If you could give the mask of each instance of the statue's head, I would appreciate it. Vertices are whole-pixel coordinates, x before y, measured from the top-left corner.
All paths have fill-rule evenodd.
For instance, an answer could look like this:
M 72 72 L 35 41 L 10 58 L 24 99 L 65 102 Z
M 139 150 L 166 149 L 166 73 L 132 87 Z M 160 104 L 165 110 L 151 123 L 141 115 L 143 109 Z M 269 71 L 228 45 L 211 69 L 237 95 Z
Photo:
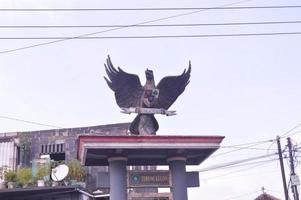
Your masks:
M 148 80 L 152 80 L 154 78 L 153 73 L 153 71 L 148 69 L 145 71 L 146 79 Z

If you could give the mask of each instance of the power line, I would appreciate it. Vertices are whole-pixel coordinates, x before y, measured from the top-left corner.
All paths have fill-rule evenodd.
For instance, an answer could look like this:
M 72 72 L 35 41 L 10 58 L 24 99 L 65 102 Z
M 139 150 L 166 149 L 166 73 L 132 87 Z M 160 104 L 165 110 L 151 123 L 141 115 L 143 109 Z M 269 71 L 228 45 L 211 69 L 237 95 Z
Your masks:
M 272 159 L 259 161 L 247 163 L 243 163 L 246 162 L 250 162 L 248 161 L 243 161 L 243 160 L 240 162 L 244 164 L 240 164 L 240 163 L 232 165 L 232 163 L 226 164 L 225 166 L 217 167 L 219 168 L 214 168 L 206 170 L 207 171 L 217 170 L 221 169 L 225 169 L 238 167 L 251 166 L 249 165 L 254 166 L 249 169 L 251 169 L 256 168 L 254 167 L 260 166 L 267 163 L 278 160 L 278 158 L 276 159 Z M 229 175 L 233 173 L 244 171 L 248 169 L 250 168 L 248 168 L 246 169 L 241 169 L 233 171 L 227 173 L 222 175 L 214 176 L 215 177 L 214 178 L 224 176 Z M 213 178 L 213 177 L 209 177 L 204 179 L 209 179 Z M 260 159 L 262 158 L 257 158 Z
M 22 47 L 8 50 L 2 51 L 0 53 L 1 54 L 13 52 L 26 49 L 42 46 L 56 43 L 63 42 L 68 40 L 80 38 L 98 34 L 102 33 L 109 32 L 126 28 L 133 27 L 137 26 L 138 25 L 148 24 L 151 23 L 165 20 L 175 18 L 189 15 L 201 12 L 210 10 L 211 8 L 209 9 L 203 9 L 190 12 L 186 12 L 181 14 L 173 15 L 166 17 L 156 19 L 142 22 L 137 23 L 130 26 L 125 27 L 121 27 L 113 28 L 101 31 L 94 32 L 76 36 L 71 38 L 65 39 L 54 40 L 54 41 L 40 43 Z M 220 5 L 222 6 L 211 7 L 213 8 L 217 8 L 230 6 L 246 2 L 253 1 L 251 0 L 243 0 L 241 1 L 236 2 Z
M 301 133 L 301 131 L 295 131 L 297 132 L 290 133 L 288 136 L 290 137 L 297 134 Z
M 246 173 L 239 175 L 235 175 L 222 178 L 218 177 L 218 178 L 219 178 L 218 180 L 233 179 L 240 177 L 243 177 L 256 175 L 260 174 L 275 173 L 279 171 L 277 170 L 265 170 L 267 171 L 263 171 L 252 173 Z M 217 178 L 217 177 L 209 177 L 208 179 L 204 178 L 206 180 L 214 179 Z
M 277 155 L 277 153 L 273 153 L 271 154 L 258 156 L 244 159 L 233 161 L 212 166 L 198 170 L 196 171 L 201 172 L 210 171 L 210 170 L 222 168 L 230 166 L 235 165 L 242 163 L 247 162 L 254 160 L 256 160 L 268 157 Z
M 249 195 L 258 194 L 256 193 L 261 192 L 261 190 L 257 190 L 252 192 L 242 194 L 237 196 L 231 197 L 224 200 L 231 200 L 239 198 L 246 196 L 251 196 Z
M 51 40 L 56 39 L 56 41 L 61 40 L 59 41 L 72 40 L 70 39 L 77 40 L 83 40 L 114 39 L 152 39 L 173 38 L 199 38 L 220 37 L 242 37 L 257 36 L 261 36 L 292 35 L 300 35 L 301 33 L 301 32 L 265 32 L 263 33 L 244 33 L 222 34 L 210 34 L 188 35 L 157 35 L 135 36 L 114 36 L 84 37 L 72 37 L 68 36 L 62 37 L 63 36 L 45 37 L 0 37 L 0 40 Z
M 49 124 L 48 124 L 37 122 L 25 120 L 11 117 L 5 116 L 0 116 L 0 118 L 10 120 L 21 122 L 31 124 L 43 126 L 48 127 L 54 128 L 58 128 L 60 129 L 64 127 L 61 127 L 57 126 Z
M 243 146 L 241 147 L 240 148 L 228 151 L 215 155 L 211 156 L 211 158 L 213 158 L 223 155 L 235 152 L 242 150 L 248 149 L 253 147 L 256 146 L 269 142 L 273 142 L 275 140 L 264 140 L 266 141 L 262 141 L 250 143 L 241 144 L 240 146 Z M 244 146 L 247 145 L 249 146 Z M 237 146 L 239 146 L 238 144 Z
M 156 24 L 140 25 L 134 26 L 138 28 L 147 27 L 187 27 L 208 26 L 226 26 L 247 25 L 263 25 L 284 24 L 296 24 L 301 23 L 301 21 L 295 20 L 297 21 L 273 21 L 253 22 L 239 22 L 219 23 L 202 23 L 172 24 Z M 28 29 L 37 28 L 106 28 L 123 27 L 127 27 L 131 26 L 130 24 L 126 24 L 124 25 L 0 25 L 0 28 L 30 28 Z
M 217 170 L 222 169 L 222 170 L 230 168 L 242 167 L 245 166 L 256 165 L 264 163 L 267 163 L 273 161 L 280 160 L 277 158 L 273 158 L 275 159 L 262 160 L 253 162 L 249 162 L 240 164 L 225 166 L 220 168 L 213 169 L 213 170 Z
M 228 6 L 230 7 L 173 7 L 143 8 L 4 8 L 0 9 L 0 11 L 4 11 L 9 12 L 7 11 L 20 12 L 29 12 L 40 11 L 38 12 L 45 11 L 60 11 L 65 12 L 72 11 L 70 12 L 79 11 L 168 11 L 189 10 L 198 10 L 202 9 L 211 10 L 231 10 L 252 9 L 280 9 L 297 8 L 301 8 L 301 5 L 283 5 L 279 6 L 238 6 L 234 7 Z
M 262 150 L 266 151 L 268 149 L 266 148 L 257 148 L 247 147 L 243 148 L 239 147 L 232 147 L 228 146 L 230 147 L 224 146 L 219 147 L 222 148 L 232 149 L 230 148 L 242 150 L 244 149 L 249 150 Z M 275 150 L 277 149 L 273 149 L 271 150 Z
M 268 160 L 270 161 L 261 162 L 258 164 L 254 166 L 253 165 L 250 167 L 241 169 L 235 170 L 230 171 L 230 172 L 219 175 L 213 176 L 206 178 L 203 179 L 208 180 L 218 178 L 227 176 L 237 173 L 248 170 L 251 170 L 255 168 L 263 165 L 269 164 L 272 163 L 270 162 L 275 160 L 273 160 Z M 278 159 L 274 159 L 276 160 Z
M 274 193 L 278 193 L 280 196 L 282 193 L 282 192 L 274 190 L 268 189 L 265 188 L 266 191 Z
M 293 131 L 301 126 L 301 123 L 298 123 L 297 125 L 290 129 L 282 135 L 281 136 L 281 137 L 290 136 L 292 136 L 287 134 L 289 134 Z
M 291 136 L 299 133 L 299 131 L 291 133 L 293 131 L 301 126 L 301 123 L 299 123 L 287 131 L 283 133 L 280 137 L 280 139 L 282 139 L 286 137 L 287 136 Z M 267 153 L 268 153 L 273 144 L 277 141 L 275 139 L 270 145 L 268 148 Z
M 272 142 L 275 140 L 273 139 L 268 139 L 270 140 L 265 140 L 261 141 L 251 142 L 238 144 L 226 146 L 221 146 L 221 148 L 226 147 L 224 148 L 231 147 L 239 147 L 248 145 L 252 145 L 255 144 L 253 145 L 257 144 L 255 145 L 259 144 L 257 145 L 265 143 Z

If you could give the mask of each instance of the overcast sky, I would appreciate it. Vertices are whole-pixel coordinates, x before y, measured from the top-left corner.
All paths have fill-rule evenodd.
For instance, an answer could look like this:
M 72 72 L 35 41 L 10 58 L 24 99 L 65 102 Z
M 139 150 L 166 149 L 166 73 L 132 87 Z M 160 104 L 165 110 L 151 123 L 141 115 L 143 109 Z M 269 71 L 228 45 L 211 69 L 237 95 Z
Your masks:
M 160 126 L 158 135 L 221 135 L 226 137 L 221 146 L 230 146 L 273 139 L 301 123 L 301 62 L 300 58 L 301 46 L 301 35 L 278 35 L 270 36 L 224 37 L 184 38 L 71 40 L 5 53 L 10 50 L 48 42 L 54 40 L 0 40 L 0 116 L 15 118 L 63 127 L 75 127 L 130 122 L 135 115 L 125 115 L 120 113 L 112 92 L 107 86 L 103 78 L 105 74 L 103 65 L 108 54 L 114 65 L 122 67 L 125 71 L 138 74 L 143 84 L 145 81 L 144 72 L 146 68 L 153 69 L 157 84 L 165 75 L 178 75 L 187 67 L 190 59 L 192 64 L 191 81 L 183 94 L 170 109 L 177 111 L 178 115 L 170 117 L 157 116 Z M 189 200 L 206 199 L 210 200 L 253 199 L 260 194 L 259 190 L 263 185 L 271 195 L 283 198 L 282 185 L 278 160 L 262 163 L 200 173 L 200 188 L 189 189 Z M 186 10 L 178 11 L 125 11 L 103 12 L 98 11 L 76 12 L 0 12 L 0 25 L 94 25 L 135 24 L 190 12 Z M 128 0 L 108 1 L 87 0 L 83 1 L 69 0 L 0 0 L 0 8 L 114 8 L 169 7 L 214 7 L 227 5 L 239 1 L 231 0 L 199 1 L 195 0 L 149 1 Z M 163 20 L 151 24 L 251 22 L 280 21 L 292 21 L 301 20 L 301 8 L 288 9 L 205 10 L 192 14 Z M 130 27 L 98 34 L 92 36 L 192 35 L 246 33 L 301 32 L 301 24 L 293 24 L 222 26 L 185 27 L 148 27 L 144 28 Z M 110 28 L 30 29 L 1 29 L 0 37 L 20 37 L 75 36 L 102 31 Z M 275 152 L 275 143 L 267 142 L 248 150 L 242 150 L 210 158 L 200 166 L 189 167 L 190 171 L 214 165 Z M 41 126 L 0 118 L 0 132 L 48 129 L 50 127 Z M 232 6 L 259 6 L 298 5 L 299 1 L 295 0 L 250 0 Z M 292 135 L 295 144 L 301 142 L 300 133 Z M 222 148 L 215 155 L 235 149 Z M 287 135 L 301 130 L 300 126 Z M 282 141 L 283 147 L 286 142 L 285 137 Z M 300 174 L 299 166 L 296 172 Z

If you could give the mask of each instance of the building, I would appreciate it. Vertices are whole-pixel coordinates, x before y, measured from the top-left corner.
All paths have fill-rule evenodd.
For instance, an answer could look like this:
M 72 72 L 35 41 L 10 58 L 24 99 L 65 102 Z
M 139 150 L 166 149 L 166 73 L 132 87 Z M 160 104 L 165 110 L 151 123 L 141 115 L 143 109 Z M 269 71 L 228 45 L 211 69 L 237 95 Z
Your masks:
M 20 161 L 19 159 L 20 157 L 20 149 L 18 135 L 17 133 L 0 133 L 0 168 L 4 168 L 3 167 L 14 170 L 15 169 L 16 169 Z M 2 176 L 0 176 L 0 179 L 2 179 Z
M 75 128 L 58 129 L 22 132 L 6 133 L 0 133 L 0 168 L 6 168 L 14 170 L 21 167 L 31 166 L 33 160 L 39 159 L 41 155 L 49 155 L 52 160 L 59 161 L 77 159 L 77 140 L 80 135 L 95 135 L 100 136 L 123 135 L 127 135 L 130 123 L 120 123 L 118 124 L 114 124 L 94 126 Z M 96 187 L 96 177 L 88 174 L 96 174 L 101 171 L 105 171 L 106 167 L 87 167 L 88 172 L 87 183 L 87 187 Z M 4 179 L 0 175 L 0 179 Z
M 49 155 L 51 160 L 60 161 L 65 161 L 79 158 L 78 157 L 78 138 L 81 136 L 85 136 L 89 135 L 94 136 L 123 136 L 128 135 L 128 129 L 131 123 L 120 123 L 116 124 L 102 125 L 76 128 L 56 129 L 7 133 L 0 133 L 0 183 L 4 178 L 1 174 L 1 169 L 6 169 L 15 170 L 22 167 L 30 167 L 35 165 L 34 161 L 39 159 L 42 155 Z M 101 179 L 103 183 L 102 174 L 108 172 L 108 167 L 102 166 L 91 166 L 86 167 L 88 174 L 86 181 L 86 188 L 88 188 L 90 192 L 102 187 Z M 35 189 L 28 189 L 23 193 L 21 188 L 14 191 L 26 196 L 30 199 L 31 193 L 35 193 Z M 81 199 L 76 192 L 69 192 L 63 198 Z M 60 199 L 60 196 L 52 196 L 51 189 L 42 190 L 38 188 L 37 192 L 45 192 L 50 195 L 53 199 Z M 131 169 L 138 170 L 142 169 L 147 170 L 152 170 L 156 168 L 148 166 L 146 167 L 133 166 L 128 168 Z M 152 192 L 157 193 L 156 189 L 139 188 L 141 189 L 135 189 L 135 192 Z M 8 191 L 2 191 L 2 195 L 13 194 Z M 108 192 L 107 187 L 102 188 L 103 192 Z

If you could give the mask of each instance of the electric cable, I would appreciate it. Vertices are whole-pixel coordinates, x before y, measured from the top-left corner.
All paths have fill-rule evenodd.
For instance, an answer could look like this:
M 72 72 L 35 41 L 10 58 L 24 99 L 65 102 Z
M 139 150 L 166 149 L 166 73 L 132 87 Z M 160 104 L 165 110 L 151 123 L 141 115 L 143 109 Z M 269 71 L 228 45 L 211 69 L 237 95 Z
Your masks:
M 273 190 L 265 188 L 266 191 L 269 191 L 273 193 L 277 193 L 282 195 L 283 192 Z
M 262 150 L 266 151 L 268 149 L 266 148 L 258 148 L 246 147 L 242 149 L 251 150 Z M 236 147 L 226 146 L 222 146 L 219 148 L 224 148 L 229 149 L 233 148 L 234 149 L 238 149 L 242 150 L 241 147 Z M 271 150 L 275 150 L 277 149 L 273 149 Z
M 301 21 L 297 20 L 293 21 L 267 21 L 247 22 L 234 22 L 214 23 L 200 23 L 168 24 L 148 24 L 134 26 L 137 28 L 154 27 L 188 27 L 209 26 L 229 26 L 250 25 L 265 25 L 286 24 L 297 24 L 301 23 Z M 105 28 L 124 27 L 128 27 L 132 25 L 128 24 L 122 24 L 124 25 L 118 24 L 120 25 L 117 24 L 113 25 L 0 25 L 0 28 L 3 28 L 8 29 L 6 28 L 15 29 L 34 29 L 39 28 L 37 29 L 52 28 L 101 28 Z
M 261 144 L 271 142 L 272 142 L 276 139 L 270 139 L 268 140 L 264 140 L 252 142 L 237 144 L 233 145 L 229 145 L 230 148 L 231 147 L 237 147 L 249 145 L 257 144 Z M 228 147 L 229 146 L 224 146 L 224 147 Z
M 290 133 L 301 126 L 301 123 L 298 123 L 297 125 L 290 129 L 280 136 L 281 137 L 283 137 L 288 136 L 286 135 L 290 136 L 292 135 L 287 135 Z
M 241 148 L 236 149 L 224 152 L 219 154 L 213 155 L 210 157 L 213 158 L 218 157 L 222 155 L 229 154 L 227 153 L 232 153 L 238 151 L 248 149 L 252 147 L 257 146 L 268 142 L 272 142 L 275 140 L 268 140 L 264 141 L 258 142 L 251 144 L 253 143 L 250 143 L 251 145 L 241 147 Z
M 301 133 L 301 131 L 297 131 L 293 132 L 287 135 L 287 137 L 290 137 L 295 135 Z
M 222 170 L 230 168 L 241 167 L 245 166 L 254 165 L 262 163 L 270 162 L 272 161 L 279 160 L 279 158 L 273 158 L 275 159 L 262 160 L 254 162 L 250 162 L 239 164 L 226 166 L 218 168 L 212 169 L 214 170 L 218 170 L 222 169 Z
M 219 37 L 233 37 L 264 36 L 287 35 L 301 35 L 301 31 L 299 32 L 274 32 L 266 33 L 268 32 L 262 33 L 249 33 L 219 34 L 215 34 L 195 35 L 158 35 L 138 36 L 113 36 L 93 37 L 80 37 L 76 38 L 72 37 L 42 37 L 0 37 L 0 40 L 51 40 L 56 39 L 56 41 L 61 40 L 82 40 L 109 39 L 150 39 L 171 38 L 198 38 Z
M 109 32 L 126 28 L 138 26 L 137 25 L 149 24 L 150 23 L 166 20 L 169 19 L 176 18 L 193 14 L 201 12 L 211 10 L 209 9 L 202 9 L 200 10 L 193 11 L 191 12 L 187 12 L 175 15 L 173 15 L 156 19 L 147 21 L 145 21 L 133 24 L 130 26 L 124 27 L 120 27 L 108 29 L 106 30 L 89 33 L 76 36 L 66 39 L 60 39 L 48 42 L 39 43 L 27 46 L 21 47 L 3 51 L 0 51 L 0 54 L 8 53 L 26 49 L 42 46 L 52 44 L 74 39 L 79 38 L 85 37 L 102 33 Z M 238 1 L 236 2 L 224 4 L 220 6 L 212 7 L 213 8 L 225 7 L 234 5 L 246 2 L 253 1 L 251 0 L 241 0 L 243 1 Z
M 301 126 L 301 123 L 299 123 L 287 131 L 282 134 L 279 138 L 281 139 L 285 138 L 286 135 L 290 136 L 294 134 L 294 135 L 300 132 L 298 131 L 299 132 L 295 132 L 291 134 L 290 133 Z M 272 142 L 268 148 L 267 153 L 268 154 L 272 146 L 276 141 L 276 140 Z M 289 134 L 291 135 L 288 135 Z
M 239 160 L 231 161 L 232 162 L 223 163 L 216 165 L 215 165 L 201 169 L 197 170 L 199 172 L 203 172 L 215 169 L 217 169 L 233 165 L 236 165 L 241 163 L 250 161 L 264 158 L 277 155 L 277 153 L 271 153 L 273 154 L 264 155 L 253 157 L 243 159 Z
M 258 164 L 254 166 L 253 165 L 250 167 L 236 170 L 230 171 L 230 172 L 219 175 L 213 176 L 206 178 L 203 179 L 207 180 L 217 178 L 218 178 L 234 174 L 234 173 L 238 173 L 244 171 L 254 169 L 257 167 L 268 164 L 272 163 L 270 162 L 273 161 L 277 160 L 276 158 L 275 160 L 271 160 L 267 162 L 263 162 Z
M 59 129 L 65 129 L 62 127 L 53 125 L 49 124 L 48 124 L 37 122 L 26 120 L 21 119 L 17 118 L 11 117 L 0 115 L 0 118 L 10 120 L 21 122 L 31 124 L 43 126 L 48 127 Z
M 225 199 L 226 200 L 231 200 L 243 197 L 252 195 L 253 194 L 258 194 L 256 193 L 261 192 L 261 190 L 257 190 L 249 193 L 246 193 L 236 196 Z
M 277 172 L 278 174 L 279 170 L 270 170 L 268 171 L 262 171 L 254 173 L 246 173 L 239 175 L 235 175 L 228 177 L 224 177 L 220 178 L 219 176 L 218 180 L 233 179 L 243 177 L 256 175 L 260 174 L 275 173 Z M 214 179 L 214 177 L 211 178 Z
M 46 11 L 58 11 L 65 12 L 72 11 L 70 12 L 81 11 L 168 11 L 189 10 L 198 10 L 202 9 L 211 10 L 231 10 L 252 9 L 280 9 L 297 8 L 301 8 L 301 5 L 282 5 L 278 6 L 242 6 L 230 7 L 232 6 L 224 7 L 160 7 L 154 8 L 156 7 L 150 8 L 1 8 L 0 11 L 13 12 L 32 12 L 39 11 L 37 12 Z

